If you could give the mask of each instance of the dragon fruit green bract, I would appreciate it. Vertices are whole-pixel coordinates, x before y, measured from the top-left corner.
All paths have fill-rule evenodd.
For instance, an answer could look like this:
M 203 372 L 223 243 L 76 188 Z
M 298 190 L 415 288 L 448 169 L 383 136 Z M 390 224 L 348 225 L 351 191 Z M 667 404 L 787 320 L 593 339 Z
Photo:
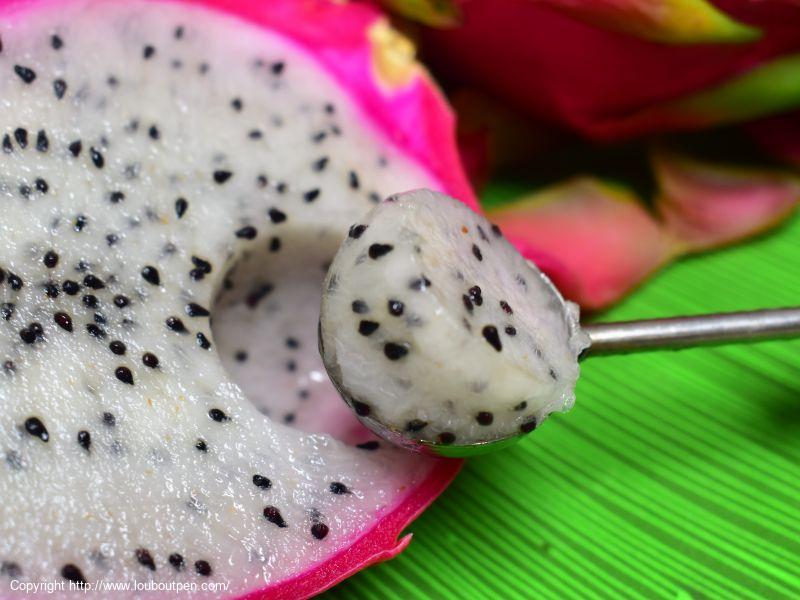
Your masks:
M 369 437 L 327 383 L 313 344 L 318 313 L 306 293 L 319 283 L 347 227 L 385 193 L 427 185 L 474 202 L 458 168 L 449 112 L 435 89 L 413 63 L 386 62 L 381 44 L 397 43 L 379 15 L 371 9 L 319 1 L 236 5 L 237 17 L 190 3 L 46 1 L 6 3 L 0 22 L 1 147 L 0 346 L 0 490 L 0 595 L 8 597 L 12 581 L 203 583 L 225 584 L 198 596 L 309 597 L 370 563 L 392 557 L 410 541 L 396 536 L 445 486 L 460 465 L 400 453 Z M 222 364 L 258 363 L 276 376 L 268 385 Z M 305 406 L 325 406 L 326 399 L 339 407 L 316 418 Z M 252 333 L 250 338 L 230 334 L 228 327 Z
M 390 197 L 353 226 L 331 266 L 325 286 L 320 323 L 320 347 L 329 374 L 367 426 L 387 427 L 400 440 L 447 445 L 487 443 L 534 430 L 551 412 L 568 410 L 574 402 L 574 388 L 579 372 L 577 358 L 589 341 L 578 325 L 578 306 L 564 301 L 548 279 L 503 237 L 501 230 L 454 199 L 426 190 L 418 190 Z

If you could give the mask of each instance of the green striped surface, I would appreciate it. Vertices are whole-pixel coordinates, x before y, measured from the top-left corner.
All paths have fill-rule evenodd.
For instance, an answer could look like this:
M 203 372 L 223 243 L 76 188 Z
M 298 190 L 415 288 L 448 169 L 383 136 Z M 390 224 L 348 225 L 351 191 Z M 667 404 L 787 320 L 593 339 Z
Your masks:
M 408 529 L 416 535 L 409 549 L 397 559 L 366 570 L 327 593 L 326 599 L 493 598 L 800 598 L 800 340 L 746 346 L 592 359 L 584 363 L 576 407 L 570 414 L 553 416 L 541 429 L 507 452 L 471 460 L 444 495 Z M 602 319 L 626 319 L 800 304 L 800 217 L 776 234 L 742 246 L 682 261 L 666 269 Z

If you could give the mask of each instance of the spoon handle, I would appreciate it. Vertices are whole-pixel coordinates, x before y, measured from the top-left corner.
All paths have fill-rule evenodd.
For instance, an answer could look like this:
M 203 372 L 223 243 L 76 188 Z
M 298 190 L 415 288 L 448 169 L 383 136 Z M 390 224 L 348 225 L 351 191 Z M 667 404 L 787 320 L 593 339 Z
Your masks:
M 591 339 L 591 345 L 582 356 L 601 354 L 616 354 L 659 349 L 677 349 L 702 345 L 712 345 L 800 336 L 800 307 L 751 311 L 609 323 L 592 323 L 582 327 Z

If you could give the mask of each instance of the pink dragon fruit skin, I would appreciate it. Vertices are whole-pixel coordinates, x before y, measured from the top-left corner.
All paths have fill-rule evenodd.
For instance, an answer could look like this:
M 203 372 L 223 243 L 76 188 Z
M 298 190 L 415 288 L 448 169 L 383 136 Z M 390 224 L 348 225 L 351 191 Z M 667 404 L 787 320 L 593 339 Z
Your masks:
M 387 24 L 379 11 L 366 5 L 346 4 L 325 0 L 272 0 L 266 3 L 255 0 L 179 0 L 226 12 L 283 35 L 325 68 L 351 95 L 370 118 L 373 125 L 385 134 L 412 159 L 425 168 L 443 190 L 477 209 L 477 202 L 462 169 L 455 141 L 454 117 L 443 96 L 424 70 L 415 63 L 400 66 L 407 70 L 399 81 L 383 78 L 376 65 L 382 53 L 390 51 L 375 42 L 374 32 Z M 460 469 L 461 461 L 437 461 L 425 479 L 406 490 L 398 501 L 366 531 L 325 561 L 295 576 L 247 594 L 244 598 L 295 599 L 311 597 L 332 586 L 365 567 L 393 557 L 405 549 L 411 541 L 411 535 L 398 536 L 445 488 Z M 7 2 L 1 9 L 4 20 L 24 20 L 27 8 L 49 2 L 57 7 L 58 1 L 44 0 L 40 2 L 20 0 Z
M 758 35 L 716 43 L 707 40 L 686 44 L 677 34 L 671 43 L 659 43 L 611 30 L 592 20 L 592 8 L 585 9 L 578 3 L 517 0 L 463 0 L 456 3 L 463 14 L 461 23 L 449 28 L 424 28 L 421 43 L 434 70 L 458 85 L 481 89 L 534 117 L 560 123 L 593 138 L 610 140 L 675 129 L 697 129 L 713 124 L 742 120 L 727 107 L 724 98 L 712 98 L 701 107 L 674 105 L 676 101 L 710 89 L 800 49 L 800 8 L 796 3 L 773 0 L 762 2 L 727 0 L 714 4 L 742 25 L 754 27 Z M 750 118 L 783 109 L 758 100 L 737 108 L 745 110 Z M 602 15 L 608 6 L 619 5 L 621 20 L 625 5 L 642 5 L 642 12 L 647 12 L 647 1 L 599 3 L 594 9 Z M 691 28 L 694 13 L 687 9 L 684 19 L 686 29 Z M 798 101 L 787 97 L 787 103 Z

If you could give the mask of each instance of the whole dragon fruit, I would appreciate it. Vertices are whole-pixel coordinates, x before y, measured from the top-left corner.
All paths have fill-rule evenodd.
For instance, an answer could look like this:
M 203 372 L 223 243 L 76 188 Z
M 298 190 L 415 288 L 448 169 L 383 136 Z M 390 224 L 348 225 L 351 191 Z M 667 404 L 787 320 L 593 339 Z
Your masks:
M 257 2 L 112 2 L 100 0 L 5 2 L 0 13 L 1 158 L 0 163 L 0 405 L 0 597 L 24 593 L 21 584 L 54 579 L 105 598 L 102 582 L 139 582 L 158 592 L 212 581 L 195 595 L 303 598 L 325 589 L 363 567 L 399 553 L 410 541 L 396 536 L 449 482 L 460 465 L 405 454 L 375 440 L 356 422 L 325 377 L 316 349 L 317 310 L 324 273 L 349 225 L 386 193 L 422 186 L 443 190 L 475 205 L 459 167 L 448 108 L 423 71 L 408 57 L 407 48 L 374 9 L 322 0 Z M 143 589 L 130 588 L 123 595 L 140 597 Z

